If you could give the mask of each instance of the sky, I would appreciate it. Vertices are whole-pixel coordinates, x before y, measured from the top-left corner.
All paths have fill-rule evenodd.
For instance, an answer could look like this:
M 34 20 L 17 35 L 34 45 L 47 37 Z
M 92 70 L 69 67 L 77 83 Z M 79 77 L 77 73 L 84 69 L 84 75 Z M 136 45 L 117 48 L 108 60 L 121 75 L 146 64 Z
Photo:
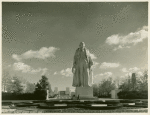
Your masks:
M 58 2 L 41 2 L 25 3 L 21 2 L 19 3 L 3 2 L 2 5 L 2 69 L 9 71 L 11 76 L 20 76 L 32 83 L 36 83 L 40 80 L 42 75 L 47 75 L 53 91 L 54 87 L 58 87 L 58 90 L 64 90 L 68 87 L 73 88 L 72 86 L 73 76 L 71 70 L 73 63 L 73 59 L 75 51 L 79 46 L 79 42 L 85 42 L 86 48 L 90 51 L 93 62 L 94 60 L 93 71 L 93 79 L 94 83 L 98 83 L 103 79 L 111 77 L 114 79 L 127 78 L 130 74 L 134 72 L 138 75 L 142 75 L 142 72 L 148 69 L 148 2 L 96 2 L 98 3 L 90 2 L 83 3 L 81 2 L 64 3 Z

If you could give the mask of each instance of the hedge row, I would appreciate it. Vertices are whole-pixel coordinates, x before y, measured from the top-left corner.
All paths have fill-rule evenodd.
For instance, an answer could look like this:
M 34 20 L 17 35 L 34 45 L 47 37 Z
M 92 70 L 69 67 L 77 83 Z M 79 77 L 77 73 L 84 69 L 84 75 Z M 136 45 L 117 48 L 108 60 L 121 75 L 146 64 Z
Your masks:
M 22 93 L 18 94 L 12 93 L 2 93 L 2 100 L 45 100 L 46 98 L 46 96 L 47 94 L 45 90 L 38 90 L 40 91 L 36 91 L 33 93 Z
M 146 91 L 140 91 L 142 92 L 138 91 L 122 91 L 118 93 L 119 100 L 120 99 L 148 99 L 148 92 Z

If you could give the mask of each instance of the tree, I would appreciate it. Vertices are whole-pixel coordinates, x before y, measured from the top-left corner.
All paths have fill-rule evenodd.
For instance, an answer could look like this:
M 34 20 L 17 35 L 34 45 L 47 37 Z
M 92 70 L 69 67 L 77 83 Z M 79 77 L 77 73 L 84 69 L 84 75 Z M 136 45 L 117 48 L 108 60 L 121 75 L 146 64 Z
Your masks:
M 127 80 L 122 83 L 119 88 L 120 89 L 122 89 L 122 91 L 131 91 L 132 89 L 132 84 L 128 81 L 130 81 L 129 78 L 127 82 Z
M 43 75 L 42 77 L 43 78 L 38 81 L 40 82 L 36 84 L 35 91 L 34 93 L 40 97 L 38 98 L 45 99 L 47 94 L 47 90 L 49 90 L 50 95 L 52 92 L 50 84 L 48 81 L 48 78 L 47 77 Z
M 148 91 L 148 71 L 146 70 L 142 73 L 144 74 L 140 76 L 139 79 L 138 81 L 137 79 L 137 83 L 138 87 L 137 85 L 139 91 Z
M 13 77 L 13 80 L 11 81 L 9 86 L 7 90 L 8 90 L 8 92 L 18 93 L 22 93 L 23 91 L 23 87 L 20 80 L 19 81 L 18 77 Z
M 46 89 L 45 90 L 49 88 L 49 84 L 48 79 L 46 76 L 42 76 L 42 79 L 40 80 L 39 81 L 42 88 L 42 89 Z
M 92 88 L 93 86 L 93 94 L 94 96 L 98 96 L 98 85 L 97 84 L 93 84 Z
M 33 83 L 27 82 L 26 81 L 26 86 L 25 93 L 33 93 L 35 90 L 35 85 Z
M 8 71 L 7 70 L 3 70 L 2 73 L 2 86 L 3 90 L 2 88 L 3 91 L 7 91 L 8 88 L 11 82 L 11 78 L 12 79 Z
M 116 87 L 112 80 L 112 78 L 108 78 L 107 80 L 105 79 L 102 80 L 101 84 L 99 84 L 99 91 L 100 93 L 109 95 L 112 89 L 113 91 Z

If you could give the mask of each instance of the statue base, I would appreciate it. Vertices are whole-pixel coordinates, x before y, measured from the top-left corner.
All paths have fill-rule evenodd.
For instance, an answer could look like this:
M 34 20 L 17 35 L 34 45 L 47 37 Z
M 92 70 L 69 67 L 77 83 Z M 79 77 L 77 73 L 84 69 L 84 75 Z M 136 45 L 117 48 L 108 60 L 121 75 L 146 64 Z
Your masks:
M 95 99 L 95 97 L 93 97 L 93 88 L 91 87 L 76 87 L 75 94 L 75 95 L 78 99 L 79 96 L 79 99 Z

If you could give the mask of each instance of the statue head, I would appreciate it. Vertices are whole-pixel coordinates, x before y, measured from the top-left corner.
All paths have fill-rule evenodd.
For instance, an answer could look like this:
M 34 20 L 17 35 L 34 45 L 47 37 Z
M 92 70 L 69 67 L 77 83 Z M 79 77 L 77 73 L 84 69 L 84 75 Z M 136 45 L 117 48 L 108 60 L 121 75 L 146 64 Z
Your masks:
M 80 48 L 82 49 L 85 48 L 85 43 L 84 42 L 80 42 L 79 47 Z

